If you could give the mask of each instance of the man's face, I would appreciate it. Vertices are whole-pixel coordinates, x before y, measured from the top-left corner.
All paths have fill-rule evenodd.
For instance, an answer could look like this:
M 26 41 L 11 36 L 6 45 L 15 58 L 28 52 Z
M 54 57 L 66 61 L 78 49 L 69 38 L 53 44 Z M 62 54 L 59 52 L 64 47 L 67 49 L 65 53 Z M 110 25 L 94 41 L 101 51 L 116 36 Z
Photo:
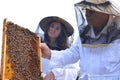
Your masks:
M 109 17 L 109 15 L 104 13 L 94 11 L 87 9 L 86 10 L 86 18 L 89 26 L 100 27 L 102 27 L 106 25 L 108 21 Z

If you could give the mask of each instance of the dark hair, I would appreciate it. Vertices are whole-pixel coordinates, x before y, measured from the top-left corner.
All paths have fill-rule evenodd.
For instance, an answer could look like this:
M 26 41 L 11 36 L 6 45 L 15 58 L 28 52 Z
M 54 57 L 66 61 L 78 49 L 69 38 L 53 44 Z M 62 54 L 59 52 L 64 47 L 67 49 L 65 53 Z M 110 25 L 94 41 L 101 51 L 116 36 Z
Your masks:
M 46 43 L 49 47 L 50 49 L 55 50 L 63 50 L 67 48 L 68 48 L 68 43 L 67 42 L 68 38 L 66 29 L 64 24 L 56 20 L 49 22 L 46 26 L 44 37 L 45 44 Z M 55 42 L 55 46 L 50 46 L 49 43 L 50 45 L 50 40 L 48 34 L 48 30 L 51 23 L 53 23 L 54 22 L 59 22 L 60 23 L 62 28 L 60 34 L 57 38 Z

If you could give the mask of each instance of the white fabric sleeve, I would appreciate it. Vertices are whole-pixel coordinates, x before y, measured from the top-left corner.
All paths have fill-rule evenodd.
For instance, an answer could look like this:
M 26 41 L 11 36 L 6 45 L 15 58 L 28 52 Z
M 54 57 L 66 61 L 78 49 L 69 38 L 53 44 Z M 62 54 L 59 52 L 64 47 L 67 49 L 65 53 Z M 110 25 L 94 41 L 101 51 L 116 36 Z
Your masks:
M 63 68 L 56 68 L 52 69 L 53 74 L 54 72 L 55 78 L 57 80 L 76 80 L 76 79 L 78 75 L 78 71 L 80 70 L 79 67 L 79 63 L 77 62 L 78 63 L 68 65 Z
M 69 48 L 65 50 L 59 51 L 51 51 L 51 55 L 52 53 L 50 61 L 51 68 L 54 67 L 62 67 L 68 64 L 71 64 L 77 62 L 80 58 L 80 53 L 82 53 L 81 41 L 80 40 L 78 36 L 78 40 L 77 38 L 76 43 Z M 63 55 L 58 55 L 58 54 L 62 54 Z

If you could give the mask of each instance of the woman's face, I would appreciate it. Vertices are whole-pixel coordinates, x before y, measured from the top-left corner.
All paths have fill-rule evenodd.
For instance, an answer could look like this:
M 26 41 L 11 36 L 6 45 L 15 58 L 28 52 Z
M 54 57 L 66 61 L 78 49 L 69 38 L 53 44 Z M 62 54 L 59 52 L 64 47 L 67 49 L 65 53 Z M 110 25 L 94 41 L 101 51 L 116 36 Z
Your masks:
M 48 31 L 48 36 L 51 38 L 56 39 L 59 35 L 60 34 L 62 29 L 61 30 L 62 27 L 60 23 L 58 22 L 54 22 L 50 24 Z
M 108 21 L 109 17 L 109 16 L 110 15 L 99 12 L 94 11 L 87 9 L 86 10 L 86 17 L 88 24 L 88 25 L 96 27 L 102 27 L 106 25 Z

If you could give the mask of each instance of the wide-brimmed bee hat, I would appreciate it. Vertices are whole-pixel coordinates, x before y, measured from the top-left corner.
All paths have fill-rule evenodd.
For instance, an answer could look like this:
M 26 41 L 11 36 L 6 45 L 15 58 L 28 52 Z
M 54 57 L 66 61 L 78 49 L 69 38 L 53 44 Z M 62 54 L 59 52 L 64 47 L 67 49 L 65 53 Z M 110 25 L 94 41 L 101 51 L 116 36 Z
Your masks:
M 120 16 L 120 5 L 119 7 L 120 4 L 116 4 L 115 1 L 117 0 L 112 1 L 114 0 L 83 0 L 80 2 L 75 4 L 75 6 L 78 6 L 82 8 L 83 9 L 88 9 L 100 12 L 113 15 L 118 16 Z
M 71 24 L 69 23 L 65 20 L 59 17 L 55 16 L 48 16 L 50 17 L 46 17 L 42 19 L 39 23 L 39 25 L 44 32 L 45 32 L 46 29 L 48 24 L 55 21 L 61 22 L 64 26 L 66 30 L 68 36 L 71 36 L 73 34 L 74 30 Z

